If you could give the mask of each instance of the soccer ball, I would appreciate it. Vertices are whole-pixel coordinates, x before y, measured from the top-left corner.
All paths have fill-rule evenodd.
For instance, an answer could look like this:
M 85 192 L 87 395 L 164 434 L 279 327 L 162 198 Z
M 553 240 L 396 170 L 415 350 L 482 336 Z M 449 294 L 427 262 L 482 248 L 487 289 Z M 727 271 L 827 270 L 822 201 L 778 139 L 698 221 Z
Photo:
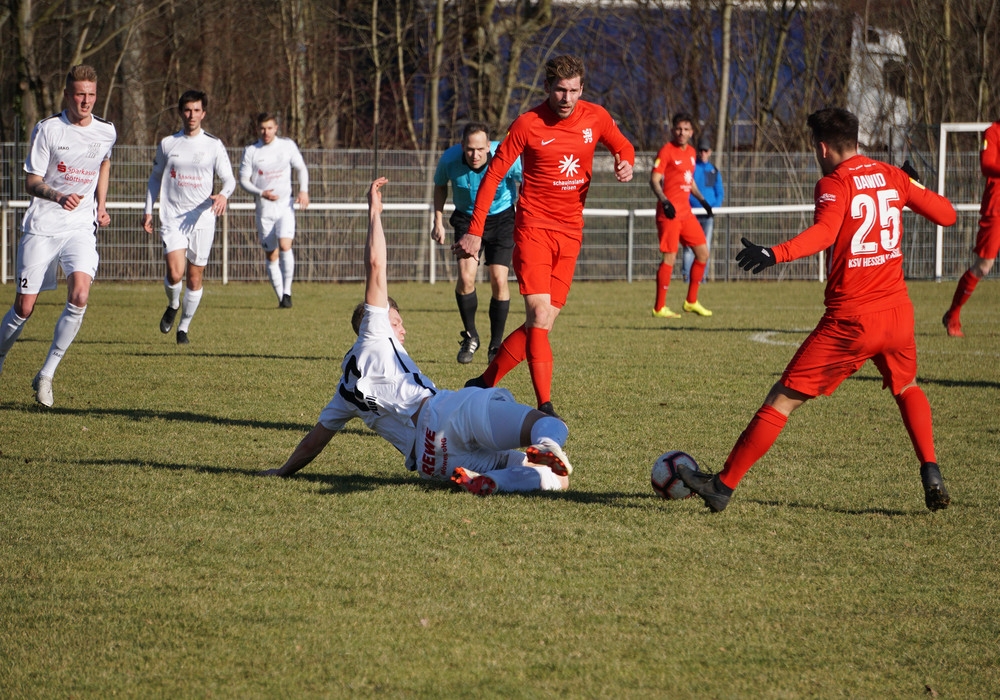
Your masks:
M 651 482 L 653 490 L 660 496 L 666 499 L 673 500 L 685 499 L 694 494 L 683 482 L 678 475 L 678 467 L 684 466 L 696 471 L 700 471 L 697 462 L 687 453 L 677 450 L 673 450 L 660 455 L 653 464 L 651 474 Z

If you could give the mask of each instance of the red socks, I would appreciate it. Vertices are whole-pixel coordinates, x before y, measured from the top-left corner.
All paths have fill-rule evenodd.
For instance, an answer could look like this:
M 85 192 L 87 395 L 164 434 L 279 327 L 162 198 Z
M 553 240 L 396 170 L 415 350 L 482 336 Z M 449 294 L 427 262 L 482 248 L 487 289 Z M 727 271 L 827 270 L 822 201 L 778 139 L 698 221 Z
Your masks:
M 762 405 L 737 441 L 731 452 L 719 477 L 720 481 L 728 487 L 735 489 L 748 470 L 770 449 L 787 422 L 788 417 L 769 405 Z
M 538 406 L 551 400 L 551 390 L 553 367 L 553 358 L 548 336 L 550 331 L 539 328 L 528 328 L 527 333 L 527 340 L 526 353 L 529 371 L 536 396 Z
M 670 284 L 672 272 L 672 265 L 667 265 L 661 262 L 657 271 L 657 279 L 656 300 L 654 306 L 654 310 L 661 310 L 665 305 L 667 292 Z
M 971 269 L 965 272 L 960 279 L 957 285 L 949 311 L 952 318 L 958 318 L 961 307 L 966 303 L 978 284 L 980 278 L 975 275 Z
M 527 333 L 523 324 L 506 337 L 493 361 L 482 375 L 483 381 L 487 387 L 495 387 L 504 376 L 526 358 Z
M 910 437 L 920 464 L 928 462 L 936 462 L 935 450 L 932 427 L 932 416 L 930 404 L 921 388 L 917 386 L 912 386 L 894 398 L 899 408 L 904 425 Z
M 686 301 L 691 304 L 697 302 L 700 283 L 703 279 L 706 263 L 700 262 L 696 259 L 692 264 L 690 272 L 688 293 Z

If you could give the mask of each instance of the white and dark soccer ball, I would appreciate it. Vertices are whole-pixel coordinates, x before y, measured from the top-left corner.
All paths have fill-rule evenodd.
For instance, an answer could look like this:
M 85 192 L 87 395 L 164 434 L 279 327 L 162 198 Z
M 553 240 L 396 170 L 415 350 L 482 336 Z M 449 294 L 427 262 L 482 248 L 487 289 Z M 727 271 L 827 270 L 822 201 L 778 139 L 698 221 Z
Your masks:
M 695 471 L 700 471 L 697 462 L 687 453 L 677 450 L 673 450 L 660 455 L 653 464 L 651 474 L 651 482 L 653 490 L 660 496 L 666 499 L 673 500 L 685 499 L 691 496 L 692 492 L 683 482 L 678 475 L 678 467 L 685 466 Z

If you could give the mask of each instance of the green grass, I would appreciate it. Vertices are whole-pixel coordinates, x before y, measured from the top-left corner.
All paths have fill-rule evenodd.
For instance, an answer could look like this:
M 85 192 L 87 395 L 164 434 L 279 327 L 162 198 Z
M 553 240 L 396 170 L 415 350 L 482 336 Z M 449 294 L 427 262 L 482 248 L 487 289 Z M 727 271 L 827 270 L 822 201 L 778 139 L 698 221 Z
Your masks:
M 551 338 L 556 359 L 554 403 L 571 428 L 568 450 L 576 468 L 569 493 L 477 498 L 408 474 L 395 451 L 356 421 L 309 468 L 290 480 L 259 479 L 254 472 L 281 464 L 312 424 L 336 385 L 360 285 L 297 285 L 294 310 L 279 311 L 268 285 L 209 285 L 185 348 L 156 331 L 165 296 L 158 285 L 96 284 L 81 333 L 57 372 L 54 409 L 35 406 L 29 385 L 48 348 L 66 288 L 45 294 L 3 368 L 0 386 L 0 695 L 4 697 L 737 697 L 925 697 L 995 697 L 1000 691 L 1000 566 L 998 559 L 1000 283 L 982 283 L 964 313 L 966 339 L 948 339 L 939 323 L 955 284 L 913 283 L 922 384 L 934 409 L 938 456 L 953 497 L 952 508 L 932 515 L 924 507 L 915 458 L 894 404 L 870 362 L 832 397 L 812 401 L 796 413 L 770 453 L 752 469 L 724 514 L 710 515 L 698 501 L 666 502 L 655 497 L 647 481 L 652 460 L 666 449 L 685 449 L 714 472 L 806 333 L 822 314 L 822 286 L 814 282 L 708 284 L 700 296 L 714 318 L 651 319 L 652 282 L 577 284 Z M 482 351 L 470 368 L 455 364 L 459 326 L 451 285 L 396 284 L 390 289 L 403 308 L 409 352 L 441 387 L 457 388 L 486 362 Z M 534 399 L 524 367 L 503 383 L 528 404 Z M 0 307 L 8 308 L 14 289 L 0 286 Z M 486 332 L 486 288 L 481 288 L 481 332 Z M 683 285 L 676 281 L 669 298 L 678 306 Z M 516 299 L 509 329 L 521 320 Z

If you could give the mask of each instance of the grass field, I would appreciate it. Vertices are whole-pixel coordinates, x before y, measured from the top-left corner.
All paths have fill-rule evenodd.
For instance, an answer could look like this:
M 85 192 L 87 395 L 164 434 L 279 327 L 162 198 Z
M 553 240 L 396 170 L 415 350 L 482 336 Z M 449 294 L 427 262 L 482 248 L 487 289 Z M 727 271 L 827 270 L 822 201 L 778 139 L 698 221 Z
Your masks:
M 352 337 L 348 322 L 360 285 L 297 285 L 293 310 L 278 310 L 268 285 L 209 285 L 185 348 L 156 329 L 166 299 L 160 286 L 96 284 L 82 330 L 55 377 L 55 408 L 36 406 L 29 385 L 48 348 L 66 288 L 45 294 L 0 375 L 0 697 L 630 697 L 912 697 L 986 698 L 1000 695 L 1000 427 L 1000 283 L 982 283 L 964 313 L 966 339 L 948 339 L 939 323 L 955 284 L 913 283 L 922 384 L 934 409 L 938 457 L 953 498 L 951 509 L 933 514 L 925 510 L 915 457 L 894 403 L 870 362 L 832 397 L 812 401 L 796 413 L 771 452 L 752 469 L 724 514 L 710 514 L 697 499 L 669 503 L 654 496 L 648 481 L 652 460 L 666 449 L 685 449 L 714 472 L 798 345 L 823 312 L 819 283 L 709 283 L 700 296 L 714 318 L 651 319 L 652 282 L 577 284 L 552 336 L 556 362 L 554 404 L 571 429 L 567 448 L 576 468 L 568 493 L 477 498 L 406 473 L 400 455 L 356 421 L 309 467 L 291 480 L 261 479 L 254 473 L 281 464 L 330 398 Z M 469 368 L 455 364 L 460 329 L 451 285 L 396 284 L 389 287 L 403 308 L 409 352 L 441 387 L 456 388 L 486 364 L 483 351 Z M 503 383 L 527 404 L 534 400 L 524 367 Z M 14 289 L 0 286 L 0 308 L 9 308 Z M 480 289 L 480 332 L 486 331 L 484 288 Z M 676 282 L 668 301 L 679 307 L 682 283 Z M 522 319 L 516 299 L 509 329 Z

